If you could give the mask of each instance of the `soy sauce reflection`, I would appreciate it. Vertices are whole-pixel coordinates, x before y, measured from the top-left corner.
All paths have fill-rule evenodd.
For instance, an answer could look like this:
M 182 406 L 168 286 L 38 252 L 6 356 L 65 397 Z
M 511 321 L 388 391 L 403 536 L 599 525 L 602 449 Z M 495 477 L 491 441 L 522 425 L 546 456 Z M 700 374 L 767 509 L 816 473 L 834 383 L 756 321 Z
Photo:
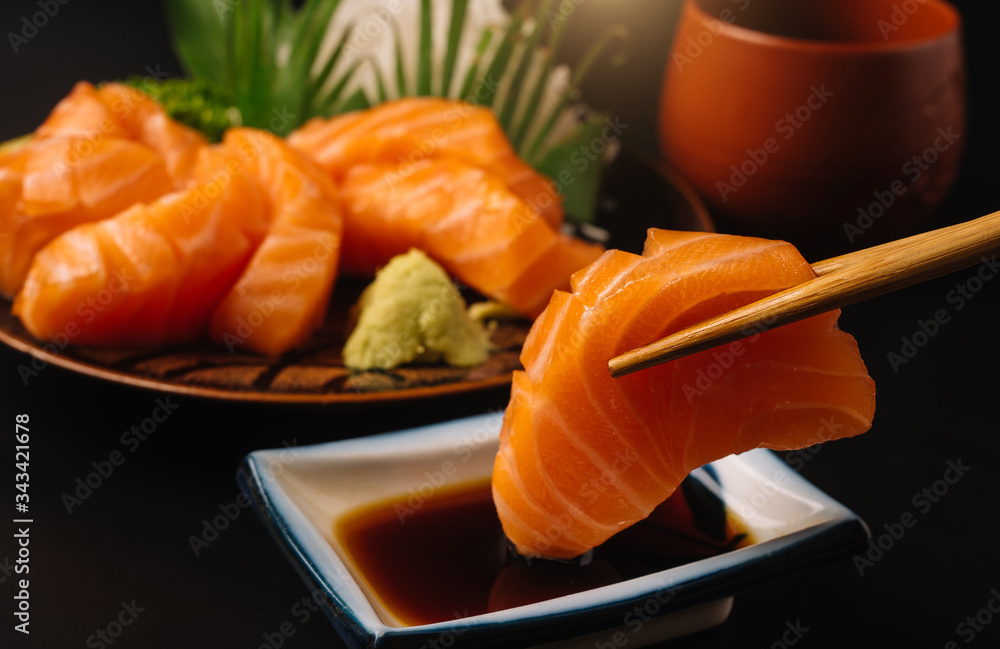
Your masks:
M 679 490 L 647 519 L 627 529 L 576 562 L 529 560 L 515 555 L 508 547 L 493 505 L 488 481 L 437 493 L 415 511 L 408 509 L 403 501 L 386 503 L 351 514 L 338 524 L 335 533 L 374 595 L 405 625 L 428 624 L 520 606 L 615 583 L 723 552 L 746 543 L 746 536 L 724 515 L 722 527 L 710 533 L 703 532 L 705 512 L 692 513 L 689 490 Z

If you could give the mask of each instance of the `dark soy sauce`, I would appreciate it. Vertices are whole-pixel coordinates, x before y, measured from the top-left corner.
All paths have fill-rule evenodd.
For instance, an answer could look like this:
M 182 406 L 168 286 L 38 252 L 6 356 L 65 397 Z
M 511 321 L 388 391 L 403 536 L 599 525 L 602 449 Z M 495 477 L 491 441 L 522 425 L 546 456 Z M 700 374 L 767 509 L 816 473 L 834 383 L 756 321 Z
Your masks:
M 492 500 L 489 482 L 438 491 L 418 508 L 411 508 L 403 498 L 352 512 L 337 524 L 335 532 L 358 570 L 382 604 L 406 625 L 418 625 L 450 620 L 531 603 L 610 584 L 652 573 L 748 544 L 746 536 L 726 517 L 715 539 L 697 530 L 680 490 L 646 519 L 615 536 L 578 562 L 528 560 L 513 554 L 503 533 Z

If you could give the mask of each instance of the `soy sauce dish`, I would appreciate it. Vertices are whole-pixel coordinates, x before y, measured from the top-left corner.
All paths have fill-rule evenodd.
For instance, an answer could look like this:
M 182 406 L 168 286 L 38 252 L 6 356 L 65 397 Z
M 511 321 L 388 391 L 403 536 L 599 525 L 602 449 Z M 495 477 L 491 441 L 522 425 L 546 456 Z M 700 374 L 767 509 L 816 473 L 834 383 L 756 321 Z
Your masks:
M 489 483 L 503 413 L 492 413 L 383 435 L 310 446 L 256 451 L 246 457 L 237 474 L 239 485 L 253 500 L 259 515 L 313 593 L 349 647 L 550 647 L 643 646 L 717 626 L 727 619 L 736 593 L 801 569 L 847 557 L 867 543 L 870 535 L 863 520 L 797 475 L 771 451 L 759 450 L 726 458 L 695 471 L 655 514 L 574 563 L 527 560 L 513 554 L 504 538 L 490 500 Z

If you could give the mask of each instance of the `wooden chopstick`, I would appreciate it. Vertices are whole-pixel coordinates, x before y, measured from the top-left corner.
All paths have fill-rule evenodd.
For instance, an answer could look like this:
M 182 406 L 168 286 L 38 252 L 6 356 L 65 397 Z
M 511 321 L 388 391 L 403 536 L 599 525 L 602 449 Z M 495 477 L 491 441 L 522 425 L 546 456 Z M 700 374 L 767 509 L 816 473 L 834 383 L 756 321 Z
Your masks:
M 652 343 L 612 358 L 608 364 L 611 376 L 618 377 L 753 335 L 760 332 L 939 277 L 984 261 L 985 256 L 1000 250 L 1000 211 L 974 220 L 913 236 L 818 262 L 812 265 L 816 278 L 678 332 Z

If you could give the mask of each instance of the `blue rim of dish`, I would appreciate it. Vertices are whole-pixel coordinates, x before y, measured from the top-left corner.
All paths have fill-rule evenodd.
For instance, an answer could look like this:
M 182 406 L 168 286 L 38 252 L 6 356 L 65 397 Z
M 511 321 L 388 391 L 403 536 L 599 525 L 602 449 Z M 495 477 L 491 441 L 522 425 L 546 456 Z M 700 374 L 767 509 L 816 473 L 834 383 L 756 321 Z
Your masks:
M 661 604 L 659 616 L 675 613 L 727 597 L 805 569 L 825 565 L 853 555 L 870 541 L 869 528 L 858 516 L 794 472 L 771 451 L 760 449 L 739 456 L 761 471 L 783 471 L 789 475 L 786 487 L 822 504 L 830 519 L 788 534 L 621 583 L 545 601 L 546 606 L 564 600 L 565 606 L 548 606 L 552 611 L 524 616 L 523 607 L 441 623 L 397 628 L 363 615 L 332 586 L 332 576 L 313 555 L 310 545 L 336 556 L 335 552 L 266 471 L 267 459 L 288 449 L 255 451 L 245 457 L 237 472 L 237 483 L 256 505 L 254 510 L 349 647 L 416 649 L 445 634 L 463 634 L 463 642 L 474 639 L 477 647 L 532 646 L 567 640 L 567 632 L 577 637 L 622 628 L 622 620 L 638 606 L 655 597 Z M 368 447 L 394 449 L 401 442 L 411 443 L 445 426 L 475 426 L 483 415 L 400 431 L 297 448 L 299 454 Z M 714 470 L 697 470 L 691 475 L 703 483 L 713 483 Z M 625 590 L 627 594 L 599 598 L 609 590 Z M 665 603 L 661 595 L 669 590 L 669 598 Z

